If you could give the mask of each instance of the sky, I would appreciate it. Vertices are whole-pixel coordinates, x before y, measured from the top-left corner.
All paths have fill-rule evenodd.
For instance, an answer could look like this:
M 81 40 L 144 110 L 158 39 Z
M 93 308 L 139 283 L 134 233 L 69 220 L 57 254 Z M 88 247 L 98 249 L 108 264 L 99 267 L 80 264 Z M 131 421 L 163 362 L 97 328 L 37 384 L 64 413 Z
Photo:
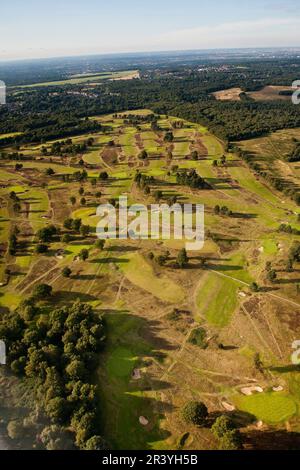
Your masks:
M 185 50 L 200 49 L 258 47 L 300 47 L 300 0 L 136 0 L 10 0 L 1 2 L 0 11 L 0 60 L 67 56 L 75 55 L 133 52 Z

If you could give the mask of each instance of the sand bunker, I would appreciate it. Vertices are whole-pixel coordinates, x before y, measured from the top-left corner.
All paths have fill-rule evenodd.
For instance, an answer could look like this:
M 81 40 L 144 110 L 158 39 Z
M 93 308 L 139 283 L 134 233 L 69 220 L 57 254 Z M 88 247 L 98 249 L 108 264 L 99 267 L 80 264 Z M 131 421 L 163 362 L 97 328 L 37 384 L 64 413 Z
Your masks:
M 242 389 L 241 390 L 242 393 L 247 396 L 251 396 L 254 393 L 263 393 L 264 390 L 260 387 L 256 387 L 252 386 L 254 387 L 246 387 Z
M 132 376 L 132 377 L 134 380 L 138 380 L 141 379 L 141 373 L 139 369 L 134 369 Z
M 234 408 L 236 407 L 224 401 L 222 403 L 223 408 L 228 411 L 230 412 L 235 411 L 236 408 Z
M 150 423 L 149 422 L 145 417 L 141 416 L 139 419 L 139 421 L 142 426 L 146 426 Z

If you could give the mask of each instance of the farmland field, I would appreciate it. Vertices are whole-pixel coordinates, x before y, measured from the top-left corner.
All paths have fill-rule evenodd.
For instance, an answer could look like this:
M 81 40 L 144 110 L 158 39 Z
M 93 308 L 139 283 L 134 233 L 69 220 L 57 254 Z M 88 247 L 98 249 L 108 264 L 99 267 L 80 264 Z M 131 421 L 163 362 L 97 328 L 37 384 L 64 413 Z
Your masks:
M 281 233 L 278 229 L 283 222 L 299 230 L 299 206 L 287 195 L 283 195 L 252 170 L 235 151 L 227 152 L 225 145 L 202 125 L 184 121 L 173 116 L 154 115 L 149 109 L 92 117 L 107 127 L 104 131 L 72 137 L 72 144 L 88 144 L 75 154 L 63 146 L 61 154 L 53 152 L 53 140 L 40 145 L 22 144 L 19 151 L 26 158 L 22 161 L 0 160 L 0 245 L 1 253 L 0 276 L 0 303 L 3 314 L 13 310 L 42 283 L 53 287 L 53 297 L 41 304 L 50 312 L 53 308 L 71 304 L 78 299 L 92 306 L 97 315 L 105 319 L 107 344 L 99 354 L 99 364 L 93 379 L 103 402 L 99 419 L 106 439 L 115 449 L 217 449 L 218 443 L 208 428 L 189 425 L 183 421 L 180 410 L 188 400 L 202 400 L 212 415 L 225 413 L 229 406 L 244 436 L 259 431 L 258 420 L 268 429 L 299 431 L 298 371 L 291 366 L 291 344 L 300 334 L 299 263 L 295 261 L 292 272 L 285 269 L 292 243 L 299 240 L 299 234 Z M 100 221 L 96 208 L 103 203 L 117 206 L 119 195 L 127 195 L 129 203 L 149 205 L 160 202 L 196 203 L 205 205 L 205 241 L 203 250 L 188 252 L 188 263 L 182 267 L 177 260 L 186 240 L 165 240 L 161 237 L 149 240 L 109 240 L 103 249 L 96 244 L 95 228 Z M 299 129 L 275 132 L 267 137 L 240 142 L 238 146 L 258 155 L 268 169 L 293 147 L 292 137 L 300 138 Z M 183 184 L 178 177 L 185 170 L 195 170 L 208 184 L 202 189 Z M 58 228 L 44 253 L 39 252 L 39 230 L 53 224 Z M 192 332 L 200 327 L 205 331 L 207 342 L 203 348 L 189 341 Z M 254 385 L 264 390 L 261 394 L 244 395 L 240 390 Z M 78 219 L 90 229 L 80 231 L 69 226 L 70 219 Z M 10 236 L 17 233 L 17 250 L 9 250 Z M 266 267 L 268 261 L 277 273 L 272 283 Z M 298 164 L 288 164 L 294 179 L 299 171 Z M 138 174 L 145 176 L 146 185 L 138 184 Z M 89 80 L 97 78 L 85 76 L 70 80 Z M 71 269 L 70 276 L 63 274 L 66 267 Z

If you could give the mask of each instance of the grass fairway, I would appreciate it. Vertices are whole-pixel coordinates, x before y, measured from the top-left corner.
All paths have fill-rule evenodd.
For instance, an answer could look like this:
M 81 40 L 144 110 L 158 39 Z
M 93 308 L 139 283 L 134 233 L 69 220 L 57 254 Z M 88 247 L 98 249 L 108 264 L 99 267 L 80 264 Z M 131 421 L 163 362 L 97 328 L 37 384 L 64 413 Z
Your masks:
M 132 372 L 136 359 L 132 354 L 131 350 L 121 347 L 115 349 L 109 358 L 107 365 L 107 370 L 110 377 L 113 378 L 114 376 L 119 377 L 128 377 Z
M 145 449 L 158 448 L 163 437 L 163 433 L 159 430 L 159 422 L 160 416 L 154 413 L 155 394 L 146 385 L 149 379 L 142 374 L 142 378 L 136 382 L 131 378 L 134 367 L 143 367 L 143 361 L 155 354 L 151 345 L 142 338 L 140 330 L 147 325 L 142 320 L 124 312 L 116 311 L 106 316 L 108 333 L 108 342 L 103 359 L 106 367 L 99 369 L 99 380 L 101 384 L 101 396 L 105 398 L 102 402 L 101 411 L 103 418 L 103 424 L 107 438 L 115 449 Z M 143 427 L 139 421 L 140 416 L 146 417 L 149 421 L 149 426 Z
M 124 274 L 130 282 L 145 290 L 161 300 L 170 303 L 176 303 L 184 301 L 184 292 L 179 285 L 176 284 L 166 276 L 157 277 L 151 265 L 139 254 L 129 254 L 121 258 L 125 262 L 119 264 Z
M 268 424 L 273 425 L 285 422 L 294 416 L 297 412 L 297 405 L 290 397 L 277 393 L 263 393 L 249 396 L 240 397 L 236 399 L 236 403 L 240 410 L 250 413 L 258 419 Z
M 205 318 L 212 325 L 218 327 L 223 327 L 228 325 L 237 305 L 237 301 L 238 283 L 229 279 L 221 277 L 214 273 L 206 273 L 202 280 L 201 285 L 198 290 L 196 302 L 200 316 Z

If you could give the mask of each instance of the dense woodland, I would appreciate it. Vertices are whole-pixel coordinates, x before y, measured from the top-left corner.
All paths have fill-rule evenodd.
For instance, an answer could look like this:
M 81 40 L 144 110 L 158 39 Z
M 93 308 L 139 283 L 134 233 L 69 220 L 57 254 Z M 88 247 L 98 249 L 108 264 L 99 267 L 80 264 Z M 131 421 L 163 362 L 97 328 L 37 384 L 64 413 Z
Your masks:
M 290 86 L 300 75 L 300 66 L 299 59 L 287 60 L 266 60 L 221 66 L 217 63 L 201 67 L 189 66 L 165 67 L 153 66 L 148 68 L 145 63 L 141 70 L 141 80 L 121 81 L 104 81 L 96 87 L 89 87 L 85 84 L 26 88 L 8 88 L 8 106 L 0 108 L 0 133 L 22 132 L 19 136 L 1 140 L 1 146 L 26 142 L 42 142 L 50 139 L 67 137 L 93 131 L 99 131 L 99 125 L 87 118 L 96 115 L 143 108 L 150 108 L 159 113 L 174 115 L 196 122 L 204 123 L 216 134 L 225 140 L 240 140 L 258 136 L 274 130 L 300 126 L 300 108 L 287 101 L 255 102 L 247 95 L 239 102 L 221 102 L 216 100 L 212 94 L 216 90 L 238 87 L 244 92 L 258 90 L 269 84 Z M 54 79 L 66 78 L 66 71 L 55 76 L 49 72 L 48 77 L 44 68 L 40 66 L 39 79 Z M 24 75 L 24 81 L 36 80 L 36 75 Z M 14 83 L 13 76 L 9 74 L 10 80 Z M 128 62 L 127 67 L 134 64 Z M 72 71 L 76 69 L 74 64 Z

